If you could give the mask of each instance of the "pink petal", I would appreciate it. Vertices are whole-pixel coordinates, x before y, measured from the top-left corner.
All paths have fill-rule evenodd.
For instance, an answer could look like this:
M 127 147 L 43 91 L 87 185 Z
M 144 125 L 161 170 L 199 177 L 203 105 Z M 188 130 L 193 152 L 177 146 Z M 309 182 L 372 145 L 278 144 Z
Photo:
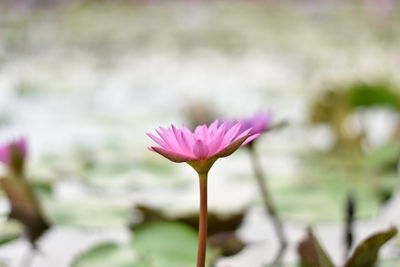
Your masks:
M 200 125 L 196 127 L 194 131 L 194 134 L 200 136 L 201 135 L 201 131 L 204 126 L 205 125 Z
M 0 162 L 3 162 L 5 164 L 9 164 L 10 160 L 9 150 L 8 145 L 5 146 L 0 148 Z
M 249 118 L 242 120 L 245 124 L 252 128 L 251 134 L 262 133 L 266 131 L 269 128 L 271 120 L 271 114 L 266 112 L 261 112 Z
M 211 133 L 215 133 L 218 128 L 219 121 L 217 120 L 215 120 L 209 127 L 209 132 Z
M 239 130 L 241 126 L 241 123 L 239 122 L 236 124 L 231 128 L 228 131 L 225 135 L 223 141 L 221 145 L 221 149 L 222 148 L 228 145 L 232 142 L 232 140 Z
M 197 140 L 194 145 L 193 148 L 193 152 L 196 157 L 200 159 L 204 159 L 208 156 L 209 150 L 205 143 L 201 140 Z
M 165 144 L 165 148 L 170 149 L 172 149 L 173 151 L 173 149 L 169 143 L 168 144 L 168 139 L 166 135 L 162 132 L 161 131 L 156 129 L 157 130 L 155 130 Z
M 200 139 L 206 142 L 207 143 L 209 139 L 208 129 L 206 125 L 199 125 L 201 126 L 197 126 L 195 130 L 195 135 L 197 139 Z
M 181 130 L 182 136 L 182 142 L 186 143 L 183 145 L 187 146 L 191 155 L 193 154 L 193 150 L 194 140 L 193 135 L 187 128 L 183 126 Z
M 224 148 L 215 155 L 217 157 L 224 157 L 228 156 L 237 150 L 242 144 L 249 136 L 250 135 L 247 135 L 233 142 L 226 147 Z
M 169 148 L 169 146 L 162 140 L 156 136 L 150 133 L 146 133 L 146 135 L 152 139 L 154 141 L 161 146 L 165 148 Z
M 228 126 L 227 122 L 223 122 L 218 128 L 218 130 L 219 130 L 223 129 L 224 133 L 227 128 L 227 124 Z
M 157 131 L 162 139 L 163 139 L 168 146 L 169 146 L 170 150 L 172 150 L 178 153 L 182 153 L 182 150 L 177 141 L 172 129 L 165 129 L 161 127 L 160 128 L 162 132 L 161 133 Z
M 242 143 L 242 147 L 243 146 L 249 143 L 261 135 L 262 134 L 255 134 L 246 139 L 246 141 Z
M 184 152 L 184 154 L 191 154 L 191 149 L 187 142 L 183 139 L 182 132 L 177 129 L 174 125 L 171 125 L 174 135 L 178 143 L 181 148 L 182 152 Z
M 236 124 L 230 129 L 229 130 L 226 134 L 225 137 L 227 140 L 231 140 L 236 136 L 242 125 L 241 122 L 239 122 Z
M 225 128 L 225 124 L 224 126 L 219 128 L 215 134 L 212 141 L 210 142 L 209 146 L 210 152 L 209 150 L 210 155 L 215 153 L 219 150 L 220 150 L 221 145 L 223 140 L 224 140 Z
M 235 137 L 233 141 L 235 141 L 243 137 L 244 136 L 249 135 L 252 130 L 252 128 L 250 128 L 246 130 L 240 134 L 236 137 Z

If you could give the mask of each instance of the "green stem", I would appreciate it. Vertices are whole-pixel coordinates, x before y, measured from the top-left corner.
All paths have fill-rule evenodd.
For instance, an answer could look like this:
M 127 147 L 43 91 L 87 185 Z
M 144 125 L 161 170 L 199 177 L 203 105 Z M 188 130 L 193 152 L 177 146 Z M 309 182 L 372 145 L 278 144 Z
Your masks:
M 200 208 L 199 219 L 198 242 L 197 266 L 198 267 L 205 267 L 206 255 L 207 233 L 207 180 L 208 172 L 205 173 L 199 173 L 200 196 Z
M 263 200 L 266 211 L 270 216 L 274 226 L 276 234 L 279 240 L 280 244 L 280 248 L 277 253 L 273 261 L 273 265 L 279 264 L 287 246 L 287 240 L 283 229 L 283 225 L 279 217 L 277 212 L 272 198 L 269 192 L 266 182 L 266 178 L 262 170 L 260 161 L 255 149 L 253 142 L 247 146 L 249 150 L 254 171 L 259 189 Z

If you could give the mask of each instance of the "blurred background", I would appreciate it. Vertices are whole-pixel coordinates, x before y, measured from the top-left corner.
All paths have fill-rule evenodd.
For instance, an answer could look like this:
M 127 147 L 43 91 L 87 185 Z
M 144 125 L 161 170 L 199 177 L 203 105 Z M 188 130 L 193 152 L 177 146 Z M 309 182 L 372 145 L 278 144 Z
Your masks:
M 0 141 L 4 143 L 16 137 L 25 136 L 29 143 L 26 176 L 39 198 L 45 214 L 52 226 L 38 241 L 38 252 L 32 256 L 29 243 L 21 237 L 24 228 L 17 222 L 8 219 L 9 203 L 5 195 L 0 195 L 0 266 L 21 266 L 22 259 L 29 259 L 31 266 L 50 267 L 129 266 L 188 267 L 196 248 L 196 227 L 190 227 L 190 222 L 198 207 L 197 180 L 194 171 L 187 164 L 174 164 L 147 150 L 154 143 L 145 134 L 162 125 L 208 123 L 216 118 L 237 119 L 262 111 L 271 111 L 274 123 L 287 122 L 286 126 L 262 135 L 257 146 L 272 194 L 284 223 L 290 244 L 283 260 L 286 266 L 295 266 L 298 259 L 296 247 L 307 225 L 313 225 L 322 244 L 337 264 L 342 263 L 345 251 L 344 224 L 347 196 L 352 194 L 355 204 L 354 244 L 378 230 L 385 230 L 391 225 L 400 226 L 399 160 L 400 154 L 400 75 L 400 8 L 395 0 L 361 0 L 357 1 L 323 0 L 282 1 L 276 0 L 209 1 L 201 0 L 173 1 L 158 0 L 0 0 Z M 215 216 L 210 225 L 236 234 L 230 251 L 211 248 L 216 267 L 261 267 L 272 259 L 278 245 L 270 220 L 264 212 L 246 151 L 240 150 L 231 157 L 218 161 L 211 172 L 209 183 L 209 207 Z M 400 266 L 400 239 L 395 239 L 381 251 L 383 266 Z M 174 252 L 164 249 L 174 243 Z

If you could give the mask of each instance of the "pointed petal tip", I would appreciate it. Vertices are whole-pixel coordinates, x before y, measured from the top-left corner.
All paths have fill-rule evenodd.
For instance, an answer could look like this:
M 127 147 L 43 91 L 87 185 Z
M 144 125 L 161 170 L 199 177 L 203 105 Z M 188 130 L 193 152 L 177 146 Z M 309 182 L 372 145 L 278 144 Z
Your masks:
M 237 150 L 250 135 L 246 135 L 241 138 L 236 140 L 230 144 L 225 147 L 214 155 L 216 157 L 226 157 L 230 155 Z
M 151 138 L 151 136 L 154 136 L 154 134 L 150 133 L 145 133 L 145 135 Z
M 213 126 L 217 128 L 219 124 L 219 120 L 217 119 L 215 120 L 211 123 L 210 122 L 209 128 L 211 128 Z
M 255 134 L 249 137 L 243 142 L 241 146 L 244 146 L 253 141 L 261 135 L 262 134 L 257 133 L 259 134 Z
M 249 128 L 243 132 L 244 134 L 245 135 L 249 134 L 253 129 L 251 126 L 250 128 Z

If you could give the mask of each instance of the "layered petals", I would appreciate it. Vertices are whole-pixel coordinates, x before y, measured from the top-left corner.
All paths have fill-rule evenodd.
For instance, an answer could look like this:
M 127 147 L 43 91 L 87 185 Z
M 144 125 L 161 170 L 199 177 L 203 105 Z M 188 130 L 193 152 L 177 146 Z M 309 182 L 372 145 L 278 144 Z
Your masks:
M 160 127 L 157 131 L 158 136 L 148 133 L 147 135 L 159 145 L 159 147 L 151 147 L 149 149 L 158 153 L 170 160 L 175 162 L 204 161 L 221 157 L 225 157 L 231 154 L 241 146 L 245 144 L 247 140 L 252 140 L 258 136 L 258 134 L 251 134 L 252 129 L 243 127 L 241 122 L 235 124 L 230 127 L 225 123 L 220 124 L 218 121 L 214 121 L 209 127 L 205 125 L 200 125 L 192 132 L 184 126 L 178 128 L 173 125 L 168 128 L 164 128 Z

